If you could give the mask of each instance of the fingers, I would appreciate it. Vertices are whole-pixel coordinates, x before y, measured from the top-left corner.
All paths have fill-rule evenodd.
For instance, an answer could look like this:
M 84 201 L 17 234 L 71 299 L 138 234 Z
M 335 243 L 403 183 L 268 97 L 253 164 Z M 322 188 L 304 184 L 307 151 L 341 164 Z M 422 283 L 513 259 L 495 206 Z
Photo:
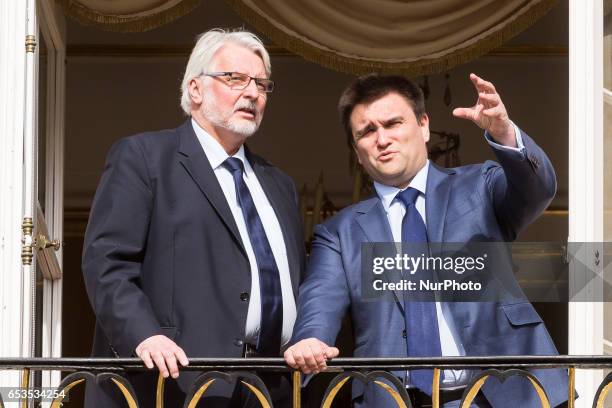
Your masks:
M 453 115 L 456 117 L 473 121 L 479 127 L 487 131 L 497 140 L 503 140 L 509 143 L 516 143 L 511 137 L 514 132 L 510 123 L 506 109 L 500 96 L 492 83 L 487 81 L 472 73 L 470 79 L 477 90 L 478 94 L 478 98 L 474 106 L 467 108 L 457 108 L 453 110 Z
M 473 111 L 473 115 L 472 120 L 477 121 L 478 119 L 481 115 L 484 108 L 484 105 L 480 104 L 478 104 L 474 107 Z
M 325 354 L 327 359 L 331 359 L 336 358 L 339 354 L 339 349 L 335 347 L 329 347 L 325 350 Z
M 285 351 L 284 356 L 285 362 L 291 367 L 295 369 L 299 369 L 299 366 L 295 360 L 292 348 L 290 348 Z
M 177 362 L 184 366 L 188 365 L 188 360 L 184 351 L 170 339 L 162 335 L 158 335 L 147 338 L 136 347 L 136 353 L 143 361 L 147 368 L 152 369 L 155 365 L 159 370 L 161 375 L 165 378 L 171 375 L 174 379 L 179 377 L 179 371 Z
M 496 106 L 501 103 L 501 99 L 498 93 L 491 93 L 479 92 L 479 101 L 477 102 L 484 104 L 488 107 Z
M 149 352 L 148 350 L 145 350 L 141 352 L 137 351 L 137 355 L 142 359 L 145 365 L 148 369 L 153 369 L 154 365 Z
M 306 364 L 308 369 L 311 373 L 316 374 L 321 370 L 319 365 L 322 359 L 324 365 L 324 357 L 322 354 L 321 350 L 316 347 L 312 345 L 308 345 L 308 350 L 304 351 L 304 355 Z
M 470 77 L 470 79 L 473 83 L 479 93 L 483 92 L 486 93 L 496 93 L 496 90 L 494 86 L 491 82 L 486 81 L 475 74 L 471 72 Z
M 290 347 L 284 354 L 286 363 L 293 368 L 298 369 L 306 374 L 312 373 L 316 374 L 326 369 L 327 367 L 326 361 L 339 355 L 339 350 L 334 347 L 330 347 L 316 338 L 310 338 L 301 341 Z
M 174 353 L 168 351 L 163 354 L 166 364 L 171 376 L 174 378 L 177 378 L 179 374 L 177 365 L 177 361 L 175 356 Z
M 189 362 L 187 357 L 183 349 L 177 346 L 178 351 L 174 354 L 177 356 L 179 362 L 182 366 L 186 366 L 189 365 Z
M 477 116 L 477 110 L 476 112 L 477 105 L 472 108 L 456 108 L 452 111 L 454 116 L 459 118 L 464 119 L 475 121 Z
M 168 375 L 168 370 L 166 366 L 166 362 L 164 358 L 164 357 L 160 351 L 153 351 L 151 354 L 153 360 L 155 364 L 159 370 L 161 375 L 165 378 L 167 378 L 169 374 Z
M 313 373 L 316 374 L 326 369 L 327 368 L 326 361 L 326 356 L 323 348 L 322 348 L 320 343 L 315 343 L 317 344 L 310 345 L 311 353 L 312 351 L 312 356 L 314 361 L 311 361 L 311 365 Z

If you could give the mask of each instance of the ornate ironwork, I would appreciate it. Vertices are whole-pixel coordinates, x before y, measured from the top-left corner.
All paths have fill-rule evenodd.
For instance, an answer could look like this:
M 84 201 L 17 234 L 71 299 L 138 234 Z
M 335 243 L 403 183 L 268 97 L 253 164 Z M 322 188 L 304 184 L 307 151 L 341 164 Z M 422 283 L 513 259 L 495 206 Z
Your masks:
M 544 408 L 550 408 L 550 403 L 547 395 L 543 387 L 539 381 L 534 375 L 527 371 L 522 369 L 511 369 L 502 371 L 495 369 L 489 369 L 482 372 L 469 383 L 464 392 L 460 405 L 461 408 L 469 408 L 478 393 L 486 381 L 491 376 L 493 376 L 500 380 L 501 384 L 509 378 L 516 375 L 527 378 L 535 389 L 540 399 L 541 407 Z
M 574 407 L 575 391 L 575 369 L 612 368 L 612 356 L 489 356 L 476 357 L 397 358 L 341 358 L 328 361 L 329 371 L 340 371 L 331 381 L 322 399 L 321 407 L 329 408 L 340 391 L 350 380 L 376 384 L 391 396 L 398 407 L 412 408 L 411 402 L 401 380 L 390 372 L 425 368 L 434 369 L 432 407 L 440 408 L 440 375 L 442 369 L 479 369 L 483 370 L 467 385 L 460 402 L 460 407 L 469 407 L 484 384 L 492 376 L 503 382 L 514 375 L 522 376 L 530 382 L 539 397 L 541 406 L 547 408 L 551 405 L 545 390 L 537 378 L 528 369 L 568 368 L 568 407 Z M 29 379 L 32 371 L 53 370 L 71 372 L 61 382 L 57 388 L 58 397 L 51 404 L 51 408 L 59 408 L 68 393 L 78 385 L 97 384 L 107 381 L 113 383 L 130 408 L 139 408 L 138 399 L 131 385 L 122 374 L 128 372 L 148 370 L 138 358 L 116 359 L 18 358 L 0 358 L 0 370 L 22 370 L 21 389 L 28 389 L 31 385 Z M 257 372 L 292 372 L 293 408 L 300 408 L 302 374 L 287 367 L 281 358 L 226 359 L 191 358 L 189 366 L 180 368 L 184 371 L 203 371 L 192 384 L 183 407 L 194 408 L 215 380 L 241 384 L 254 394 L 262 407 L 271 408 L 272 404 L 269 392 Z M 593 408 L 602 408 L 612 387 L 612 372 L 603 379 L 593 402 Z M 162 408 L 165 380 L 160 375 L 157 380 L 156 407 Z M 20 401 L 22 407 L 27 407 L 30 401 L 24 399 Z M 0 408 L 5 406 L 0 394 Z
M 382 371 L 373 371 L 366 374 L 356 371 L 348 371 L 337 375 L 330 383 L 323 397 L 322 408 L 331 408 L 333 402 L 336 396 L 343 386 L 351 379 L 356 379 L 361 381 L 366 384 L 372 381 L 389 393 L 399 408 L 413 408 L 406 391 L 399 379 L 388 372 Z M 392 386 L 380 380 L 381 378 L 388 381 Z
M 612 371 L 604 379 L 600 385 L 596 393 L 593 403 L 593 408 L 604 408 L 604 404 L 606 400 L 608 394 L 612 388 Z
M 201 375 L 194 381 L 185 401 L 184 408 L 195 408 L 203 395 L 211 384 L 218 379 L 224 380 L 228 383 L 239 382 L 248 388 L 257 398 L 260 404 L 264 408 L 271 408 L 272 404 L 270 395 L 263 381 L 256 375 L 252 373 L 244 371 L 236 371 L 228 373 L 217 371 L 210 371 Z
M 58 392 L 58 397 L 54 399 L 51 405 L 51 408 L 60 408 L 64 399 L 73 388 L 83 383 L 99 383 L 110 380 L 118 389 L 120 391 L 127 403 L 129 408 L 138 408 L 138 404 L 136 395 L 130 383 L 123 377 L 115 373 L 102 373 L 96 374 L 89 372 L 79 371 L 70 374 L 63 379 L 57 388 Z

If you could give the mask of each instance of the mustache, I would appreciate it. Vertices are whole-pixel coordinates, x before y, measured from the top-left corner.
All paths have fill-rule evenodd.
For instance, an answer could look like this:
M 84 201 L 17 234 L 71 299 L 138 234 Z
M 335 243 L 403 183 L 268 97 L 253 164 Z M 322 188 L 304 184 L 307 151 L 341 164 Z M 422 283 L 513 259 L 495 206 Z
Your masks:
M 253 112 L 258 116 L 260 112 L 255 102 L 247 100 L 240 100 L 242 101 L 238 101 L 234 107 L 234 112 L 235 112 L 242 109 L 247 109 Z

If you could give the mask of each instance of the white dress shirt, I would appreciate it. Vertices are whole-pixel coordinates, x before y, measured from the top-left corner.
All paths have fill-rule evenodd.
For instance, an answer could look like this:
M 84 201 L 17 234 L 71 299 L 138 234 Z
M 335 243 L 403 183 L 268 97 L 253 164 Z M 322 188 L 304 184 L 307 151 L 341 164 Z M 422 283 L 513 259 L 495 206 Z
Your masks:
M 465 350 L 454 325 L 448 302 L 436 302 L 436 310 L 438 322 L 442 356 L 465 356 Z M 387 216 L 392 233 L 394 241 L 399 243 L 402 239 L 401 231 L 403 218 L 406 212 L 405 206 L 400 200 L 395 198 L 402 189 L 374 182 L 375 189 L 381 200 Z M 430 164 L 429 159 L 424 166 L 414 177 L 409 186 L 420 192 L 415 204 L 417 210 L 427 226 L 425 206 L 427 182 L 427 178 Z M 459 388 L 467 385 L 471 378 L 471 373 L 467 370 L 456 370 L 446 369 L 444 373 L 444 378 L 441 387 L 447 389 Z M 519 154 L 524 154 L 524 147 L 520 131 L 513 123 L 517 142 L 517 148 L 505 146 L 495 143 L 489 134 L 485 132 L 485 138 L 490 145 L 499 148 L 515 151 Z
M 236 189 L 232 173 L 222 165 L 229 156 L 217 140 L 210 135 L 192 119 L 192 124 L 197 137 L 221 187 L 235 221 L 250 264 L 251 276 L 251 289 L 245 331 L 245 341 L 256 346 L 259 333 L 261 320 L 261 300 L 259 282 L 259 273 L 255 255 L 250 240 L 247 227 L 236 194 Z M 250 164 L 245 156 L 244 146 L 241 146 L 237 153 L 232 156 L 239 159 L 244 163 L 244 180 L 252 196 L 256 208 L 262 223 L 279 271 L 282 295 L 283 317 L 281 345 L 286 345 L 290 340 L 296 317 L 296 306 L 291 283 L 285 243 L 281 228 L 275 213 Z

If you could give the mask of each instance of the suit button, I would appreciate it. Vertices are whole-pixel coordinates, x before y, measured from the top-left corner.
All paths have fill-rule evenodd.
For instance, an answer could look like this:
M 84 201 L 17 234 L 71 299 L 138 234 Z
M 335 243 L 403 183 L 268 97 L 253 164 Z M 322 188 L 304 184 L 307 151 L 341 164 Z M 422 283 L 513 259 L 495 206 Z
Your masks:
M 244 343 L 243 342 L 241 339 L 235 339 L 234 341 L 234 345 L 238 347 L 242 347 Z
M 403 338 L 407 338 L 407 334 L 406 330 L 403 330 L 402 332 L 402 336 Z
M 247 292 L 242 292 L 240 295 L 240 299 L 241 301 L 245 301 L 249 300 L 249 293 Z

